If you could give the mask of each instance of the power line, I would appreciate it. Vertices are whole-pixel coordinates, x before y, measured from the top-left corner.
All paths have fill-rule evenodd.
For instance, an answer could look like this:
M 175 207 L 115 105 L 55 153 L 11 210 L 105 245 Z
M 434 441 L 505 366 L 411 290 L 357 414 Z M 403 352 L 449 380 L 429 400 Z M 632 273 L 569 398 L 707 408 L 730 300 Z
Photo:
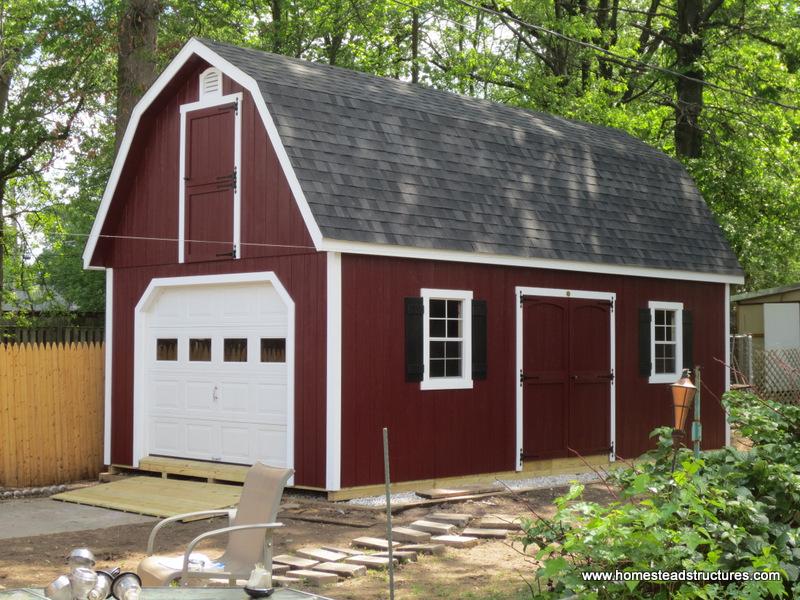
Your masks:
M 507 19 L 526 28 L 541 32 L 594 51 L 623 62 L 643 68 L 652 70 L 697 83 L 709 88 L 790 110 L 800 111 L 800 106 L 788 104 L 751 94 L 737 89 L 719 85 L 712 82 L 687 75 L 671 69 L 615 53 L 607 49 L 587 41 L 576 39 L 551 29 L 525 21 L 514 16 L 483 6 L 473 4 L 465 0 L 453 0 L 462 5 L 503 19 Z M 419 8 L 400 0 L 390 0 L 396 4 L 415 10 Z M 437 15 L 437 18 L 464 28 L 463 23 L 459 23 L 451 19 Z

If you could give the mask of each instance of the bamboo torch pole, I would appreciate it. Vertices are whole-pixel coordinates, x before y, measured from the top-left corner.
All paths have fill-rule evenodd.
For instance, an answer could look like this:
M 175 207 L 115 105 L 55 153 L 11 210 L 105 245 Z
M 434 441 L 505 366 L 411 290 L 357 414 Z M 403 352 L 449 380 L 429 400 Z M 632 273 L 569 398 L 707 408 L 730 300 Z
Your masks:
M 384 457 L 385 479 L 386 510 L 387 516 L 387 530 L 388 552 L 389 566 L 388 564 L 389 576 L 389 584 L 390 600 L 394 600 L 394 563 L 393 552 L 392 529 L 391 497 L 390 486 L 389 451 L 388 432 L 388 428 L 383 428 L 383 447 Z

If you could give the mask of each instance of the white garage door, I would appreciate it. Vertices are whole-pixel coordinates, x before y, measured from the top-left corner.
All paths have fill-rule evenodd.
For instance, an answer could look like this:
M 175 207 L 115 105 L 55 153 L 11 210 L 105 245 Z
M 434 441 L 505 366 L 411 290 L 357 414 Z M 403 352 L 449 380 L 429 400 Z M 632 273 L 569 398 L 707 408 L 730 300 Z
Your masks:
M 288 466 L 288 374 L 286 358 L 288 328 L 288 309 L 271 283 L 260 282 L 218 285 L 203 285 L 163 288 L 147 310 L 144 338 L 146 360 L 143 385 L 146 407 L 146 454 L 248 464 L 261 460 L 273 466 Z

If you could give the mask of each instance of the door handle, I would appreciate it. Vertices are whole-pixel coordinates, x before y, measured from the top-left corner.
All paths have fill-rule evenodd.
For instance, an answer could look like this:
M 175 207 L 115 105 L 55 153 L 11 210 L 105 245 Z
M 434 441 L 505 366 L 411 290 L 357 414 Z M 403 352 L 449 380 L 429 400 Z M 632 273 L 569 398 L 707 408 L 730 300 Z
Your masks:
M 214 386 L 212 393 L 212 398 L 213 402 L 217 402 L 219 398 L 218 395 L 218 387 L 216 386 Z

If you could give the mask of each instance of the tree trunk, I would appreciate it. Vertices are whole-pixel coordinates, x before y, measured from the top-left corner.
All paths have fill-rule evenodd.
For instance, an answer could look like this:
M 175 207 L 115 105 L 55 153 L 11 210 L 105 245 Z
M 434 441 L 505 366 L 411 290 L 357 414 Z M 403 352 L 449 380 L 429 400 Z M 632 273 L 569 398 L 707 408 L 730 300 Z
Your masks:
M 411 74 L 413 83 L 419 83 L 419 22 L 419 14 L 417 10 L 412 10 L 412 17 L 411 40 Z
M 676 85 L 677 102 L 675 110 L 676 123 L 675 130 L 675 145 L 677 155 L 689 158 L 699 158 L 702 154 L 703 133 L 699 123 L 703 107 L 703 83 L 704 75 L 699 65 L 704 49 L 701 27 L 703 4 L 702 0 L 677 0 L 677 70 L 685 76 L 677 78 Z
M 4 203 L 6 180 L 1 178 L 0 183 L 0 319 L 3 314 L 4 271 L 5 249 L 5 228 Z M 10 89 L 12 76 L 8 66 L 11 61 L 4 51 L 0 50 L 0 64 L 3 68 L 0 71 L 0 117 L 4 116 L 8 100 Z M 0 168 L 4 165 L 6 158 L 6 153 L 4 151 L 0 153 Z
M 270 4 L 273 32 L 273 37 L 271 51 L 276 54 L 281 54 L 283 49 L 283 31 L 284 29 L 282 4 L 283 0 L 271 0 Z
M 132 111 L 135 105 L 156 77 L 156 60 L 158 21 L 162 8 L 159 0 L 124 0 L 119 23 L 118 34 L 117 103 L 117 113 L 115 147 L 119 148 Z

